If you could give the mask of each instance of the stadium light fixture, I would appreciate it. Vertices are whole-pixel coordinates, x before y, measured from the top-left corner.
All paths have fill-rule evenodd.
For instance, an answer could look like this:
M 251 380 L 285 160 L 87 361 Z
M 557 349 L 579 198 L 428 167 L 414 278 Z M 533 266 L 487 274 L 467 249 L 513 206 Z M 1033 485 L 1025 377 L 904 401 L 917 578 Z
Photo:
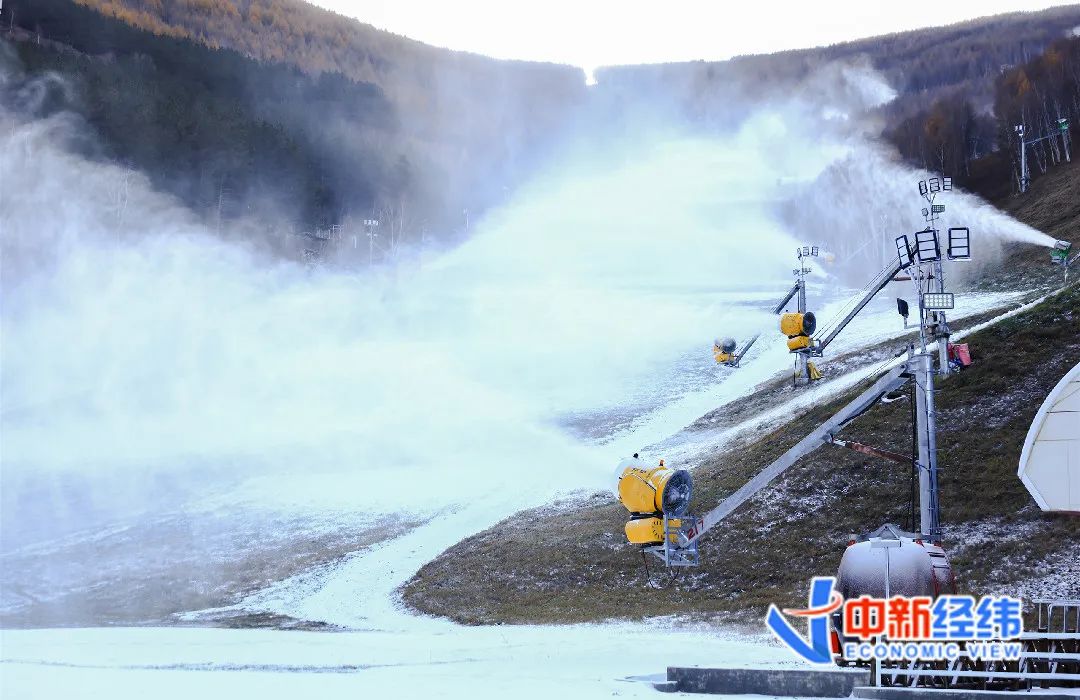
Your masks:
M 942 191 L 952 191 L 952 177 L 942 177 Z
M 936 193 L 940 192 L 941 188 L 941 183 L 938 177 L 934 177 L 929 179 L 928 184 L 930 193 Z
M 928 228 L 916 233 L 916 254 L 921 263 L 932 262 L 939 260 L 941 256 L 937 232 L 935 229 Z
M 925 196 L 928 194 L 928 189 L 927 182 L 924 180 L 919 182 L 919 191 L 920 195 Z
M 914 261 L 914 257 L 908 237 L 904 234 L 895 239 L 896 248 L 898 254 L 898 258 L 902 268 L 910 266 Z
M 948 242 L 947 255 L 950 260 L 971 260 L 970 245 L 970 233 L 968 227 L 953 227 L 948 230 Z
M 935 204 L 931 206 L 931 212 L 935 214 L 943 213 L 945 210 L 945 206 L 941 204 Z
M 954 294 L 945 292 L 929 292 L 922 295 L 923 308 L 929 310 L 942 310 L 954 308 Z

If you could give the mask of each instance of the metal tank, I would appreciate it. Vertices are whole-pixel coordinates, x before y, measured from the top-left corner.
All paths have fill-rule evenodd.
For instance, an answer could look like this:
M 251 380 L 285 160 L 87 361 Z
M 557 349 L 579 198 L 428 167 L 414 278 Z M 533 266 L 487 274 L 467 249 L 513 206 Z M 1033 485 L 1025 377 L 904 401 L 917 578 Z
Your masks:
M 940 546 L 922 540 L 920 535 L 903 531 L 896 525 L 887 524 L 867 535 L 851 538 L 841 560 L 837 575 L 837 590 L 847 601 L 863 595 L 879 598 L 898 596 L 935 596 L 956 593 L 955 579 L 946 553 Z M 842 616 L 839 611 L 832 616 L 832 648 L 839 664 L 846 664 L 841 655 L 843 641 L 855 641 L 845 637 L 842 627 Z

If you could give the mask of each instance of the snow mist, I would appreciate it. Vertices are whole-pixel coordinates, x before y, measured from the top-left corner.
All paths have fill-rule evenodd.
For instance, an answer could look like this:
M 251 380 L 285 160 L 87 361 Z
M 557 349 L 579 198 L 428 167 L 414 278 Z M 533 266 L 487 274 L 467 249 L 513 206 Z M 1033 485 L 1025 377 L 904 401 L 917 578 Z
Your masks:
M 205 231 L 196 217 L 129 170 L 75 156 L 64 146 L 81 128 L 63 115 L 36 121 L 0 114 L 2 269 L 2 470 L 4 550 L 110 519 L 212 497 L 225 510 L 241 501 L 272 509 L 377 513 L 436 512 L 481 498 L 490 504 L 491 522 L 569 488 L 604 489 L 616 455 L 597 443 L 664 402 L 721 376 L 707 351 L 718 330 L 742 337 L 771 322 L 766 303 L 789 286 L 794 247 L 803 243 L 863 245 L 868 236 L 852 216 L 888 217 L 879 242 L 868 243 L 875 257 L 891 252 L 893 233 L 919 229 L 918 173 L 890 161 L 841 113 L 824 114 L 809 92 L 762 107 L 733 132 L 703 136 L 668 127 L 572 149 L 475 226 L 473 237 L 455 250 L 427 258 L 420 270 L 310 271 Z M 967 196 L 953 196 L 959 215 L 971 227 L 976 256 L 984 236 L 1044 243 L 1038 234 Z M 852 73 L 843 79 L 872 82 L 851 92 L 852 115 L 890 94 L 872 76 Z

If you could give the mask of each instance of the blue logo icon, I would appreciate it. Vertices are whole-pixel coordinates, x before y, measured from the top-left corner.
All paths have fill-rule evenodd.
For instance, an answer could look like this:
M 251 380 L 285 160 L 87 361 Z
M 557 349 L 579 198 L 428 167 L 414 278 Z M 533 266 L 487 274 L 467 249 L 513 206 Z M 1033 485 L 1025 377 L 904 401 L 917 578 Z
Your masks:
M 807 609 L 784 609 L 782 614 L 775 604 L 770 605 L 766 619 L 767 626 L 777 638 L 803 659 L 813 664 L 831 664 L 833 660 L 829 644 L 828 615 L 842 606 L 843 600 L 839 593 L 833 591 L 835 581 L 835 577 L 816 577 L 812 579 Z M 809 619 L 809 640 L 794 629 L 786 618 L 784 614 Z

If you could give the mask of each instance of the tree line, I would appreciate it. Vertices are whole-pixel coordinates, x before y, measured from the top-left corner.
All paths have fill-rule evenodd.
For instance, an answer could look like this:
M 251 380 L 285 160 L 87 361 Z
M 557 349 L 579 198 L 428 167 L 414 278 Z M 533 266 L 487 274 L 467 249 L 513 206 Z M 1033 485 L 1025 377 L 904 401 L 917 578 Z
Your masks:
M 274 217 L 289 216 L 288 226 L 318 228 L 391 210 L 402 229 L 439 233 L 460 228 L 463 210 L 483 211 L 542 159 L 585 95 L 583 75 L 574 68 L 492 60 L 429 47 L 298 2 L 203 0 L 6 0 L 0 13 L 0 38 L 10 41 L 28 70 L 28 79 L 50 70 L 63 75 L 78 97 L 65 107 L 79 114 L 100 138 L 101 154 L 145 171 L 159 188 L 176 194 L 194 207 L 237 216 L 253 202 L 275 202 Z
M 725 61 L 706 61 L 600 68 L 596 74 L 600 86 L 625 95 L 650 96 L 657 102 L 674 102 L 688 115 L 704 123 L 739 117 L 738 103 L 782 93 L 834 62 L 867 61 L 898 93 L 896 98 L 881 110 L 887 132 L 914 115 L 926 113 L 935 102 L 962 95 L 976 105 L 976 115 L 990 110 L 995 82 L 1003 67 L 1022 64 L 1040 55 L 1045 48 L 1080 25 L 1080 6 L 1075 5 L 1034 12 L 1019 12 L 972 20 L 943 27 L 913 30 L 822 47 L 740 57 Z
M 977 179 L 991 177 L 998 183 L 1012 181 L 1018 189 L 1020 176 L 1020 136 L 1015 127 L 1023 124 L 1025 141 L 1039 140 L 1027 146 L 1029 170 L 1033 176 L 1046 172 L 1047 168 L 1069 156 L 1071 134 L 1080 120 L 1080 37 L 1068 37 L 1052 42 L 1044 52 L 1022 63 L 999 70 L 993 84 L 990 108 L 983 112 L 976 111 L 971 96 L 959 91 L 937 100 L 928 107 L 906 118 L 885 134 L 907 160 L 926 168 L 953 175 L 959 183 L 981 186 Z M 990 172 L 977 172 L 977 165 L 989 166 Z M 990 154 L 995 156 L 984 164 L 976 162 Z

